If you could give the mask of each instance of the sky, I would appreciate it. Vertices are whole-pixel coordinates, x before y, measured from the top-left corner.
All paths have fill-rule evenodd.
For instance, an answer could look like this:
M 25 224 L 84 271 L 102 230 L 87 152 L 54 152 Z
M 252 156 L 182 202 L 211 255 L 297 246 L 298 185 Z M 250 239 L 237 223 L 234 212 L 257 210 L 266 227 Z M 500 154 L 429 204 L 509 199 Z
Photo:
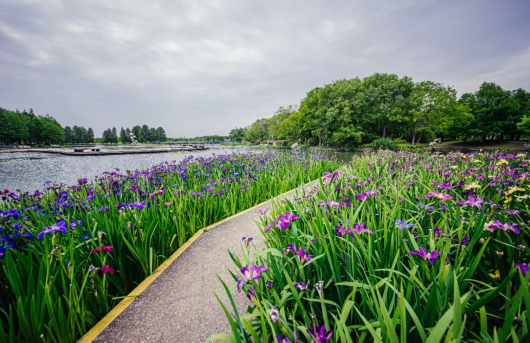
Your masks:
M 431 80 L 455 87 L 459 94 L 476 91 L 484 81 L 499 83 L 504 89 L 530 88 L 530 0 L 412 0 L 344 1 L 270 0 L 266 1 L 234 0 L 179 1 L 129 0 L 0 0 L 0 107 L 19 110 L 33 108 L 36 114 L 51 114 L 63 125 L 92 127 L 98 137 L 105 128 L 148 124 L 149 128 L 163 126 L 169 137 L 191 137 L 210 134 L 227 135 L 232 128 L 247 126 L 257 119 L 271 117 L 279 107 L 299 103 L 310 90 L 339 79 L 364 78 L 376 72 L 410 76 L 415 81 Z

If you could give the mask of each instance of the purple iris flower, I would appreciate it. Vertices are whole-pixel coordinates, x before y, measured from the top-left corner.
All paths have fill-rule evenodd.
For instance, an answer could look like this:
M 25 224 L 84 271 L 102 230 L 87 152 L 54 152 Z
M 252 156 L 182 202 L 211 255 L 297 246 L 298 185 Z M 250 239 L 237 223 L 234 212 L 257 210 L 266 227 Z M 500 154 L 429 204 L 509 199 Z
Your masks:
M 428 253 L 426 249 L 422 247 L 420 247 L 419 250 L 414 250 L 409 252 L 410 255 L 417 255 L 421 257 L 425 260 L 429 260 L 432 266 L 434 264 L 434 260 L 440 256 L 439 252 L 435 250 L 431 251 L 433 252 Z
M 281 336 L 277 334 L 276 337 L 279 343 L 292 343 L 294 342 L 289 339 L 283 333 Z M 295 333 L 295 338 L 297 338 L 296 335 Z M 300 343 L 298 340 L 297 343 Z
M 256 298 L 256 292 L 254 287 L 252 285 L 251 287 L 247 292 L 247 297 L 250 301 L 254 301 Z
M 514 263 L 514 267 L 520 269 L 524 276 L 525 274 L 525 277 L 530 269 L 529 265 L 526 265 L 518 263 Z
M 398 228 L 403 231 L 404 230 L 406 229 L 407 230 L 414 226 L 414 224 L 407 224 L 406 219 L 401 220 L 397 219 L 396 218 L 395 224 L 395 228 Z
M 301 291 L 305 291 L 309 288 L 310 280 L 308 280 L 307 283 L 302 282 L 298 282 L 293 284 L 294 287 L 300 289 Z
M 489 225 L 490 230 L 491 229 L 496 229 L 506 231 L 512 231 L 516 233 L 516 234 L 520 234 L 520 231 L 515 227 L 519 224 L 513 223 L 515 224 L 510 224 L 510 222 L 503 223 L 498 220 Z
M 468 200 L 462 200 L 457 202 L 456 205 L 460 206 L 465 205 L 470 205 L 468 206 L 479 208 L 477 209 L 481 210 L 481 206 L 484 202 L 485 201 L 481 198 L 477 197 L 476 199 L 470 195 L 468 195 Z
M 146 201 L 138 201 L 133 203 L 132 203 L 127 206 L 130 208 L 136 208 L 140 210 L 143 210 L 145 206 Z
M 327 331 L 326 332 L 326 328 L 323 324 L 318 330 L 316 324 L 313 324 L 313 328 L 307 330 L 307 333 L 313 338 L 312 342 L 319 343 L 328 343 L 331 339 L 333 335 L 333 330 Z
M 463 246 L 467 246 L 469 242 L 469 236 L 466 235 L 462 240 L 461 240 Z M 458 242 L 460 241 L 459 239 L 455 237 L 453 240 L 453 241 Z
M 271 319 L 274 323 L 277 323 L 279 320 L 279 311 L 277 309 L 277 305 L 276 305 L 270 308 L 269 315 Z
M 432 230 L 436 238 L 445 237 L 450 237 L 452 236 L 448 234 L 444 234 L 443 231 L 438 228 L 439 227 L 434 226 Z
M 253 239 L 252 237 L 244 237 L 243 236 L 242 241 L 244 244 L 246 250 L 248 250 L 250 243 Z
M 267 268 L 263 266 L 255 266 L 254 260 L 251 264 L 250 268 L 244 267 L 241 268 L 240 271 L 242 274 L 244 281 L 247 282 L 253 280 L 259 279 L 261 275 L 261 273 L 267 272 Z
M 357 234 L 368 233 L 374 235 L 374 233 L 372 230 L 365 228 L 366 226 L 366 222 L 364 222 L 360 225 L 357 223 L 355 223 L 353 227 L 353 232 L 354 230 Z
M 363 201 L 369 198 L 370 197 L 370 193 L 368 192 L 364 193 L 362 193 L 355 195 L 358 200 Z
M 293 249 L 293 253 L 299 256 L 301 261 L 306 261 L 306 262 L 310 260 L 313 255 L 310 255 L 301 248 L 303 247 L 300 247 L 298 251 L 294 250 Z
M 57 222 L 57 223 L 47 227 L 42 231 L 37 236 L 40 241 L 44 236 L 45 235 L 49 233 L 53 233 L 57 232 L 66 233 L 67 231 L 66 224 L 64 220 L 61 220 Z

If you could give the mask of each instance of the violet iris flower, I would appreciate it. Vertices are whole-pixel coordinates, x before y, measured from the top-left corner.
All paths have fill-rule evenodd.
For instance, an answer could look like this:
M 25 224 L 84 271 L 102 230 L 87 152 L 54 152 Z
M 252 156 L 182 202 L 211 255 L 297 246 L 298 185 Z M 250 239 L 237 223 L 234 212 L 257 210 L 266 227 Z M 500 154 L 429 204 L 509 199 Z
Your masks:
M 254 260 L 251 264 L 250 268 L 244 267 L 241 268 L 240 271 L 242 274 L 244 281 L 247 282 L 253 280 L 259 279 L 261 275 L 261 273 L 267 272 L 267 268 L 263 266 L 255 266 Z
M 254 286 L 250 286 L 252 287 L 247 291 L 247 297 L 250 301 L 254 301 L 255 298 L 256 300 L 256 292 Z
M 514 263 L 514 267 L 520 269 L 524 276 L 525 274 L 525 277 L 530 269 L 530 266 L 518 263 Z
M 358 200 L 363 201 L 369 198 L 370 197 L 370 193 L 368 192 L 364 193 L 362 193 L 355 195 Z
M 253 239 L 252 237 L 244 237 L 243 236 L 242 241 L 244 244 L 246 250 L 248 250 L 250 243 Z
M 490 230 L 491 229 L 496 229 L 505 231 L 505 232 L 509 230 L 515 232 L 516 234 L 520 234 L 520 231 L 515 227 L 519 224 L 513 223 L 515 224 L 510 224 L 510 222 L 503 223 L 498 220 L 489 225 Z
M 439 227 L 434 226 L 432 230 L 436 238 L 445 237 L 450 237 L 452 236 L 448 234 L 444 234 L 443 231 L 438 228 Z
M 353 226 L 353 232 L 354 230 L 357 234 L 368 233 L 374 235 L 374 232 L 371 230 L 366 228 L 366 222 L 364 222 L 361 224 L 355 223 Z
M 289 339 L 283 334 L 281 336 L 277 334 L 276 337 L 279 343 L 292 343 L 294 342 Z M 298 340 L 297 343 L 300 343 Z
M 414 224 L 407 224 L 406 219 L 401 220 L 397 219 L 396 218 L 395 224 L 395 228 L 398 228 L 403 231 L 404 230 L 406 229 L 407 230 L 414 226 Z
M 40 231 L 37 237 L 40 241 L 46 234 L 50 233 L 54 233 L 58 232 L 65 233 L 67 232 L 66 224 L 64 220 L 61 220 L 57 222 L 57 223 L 47 227 L 42 231 Z
M 293 253 L 299 256 L 301 261 L 305 261 L 308 262 L 313 256 L 314 255 L 310 255 L 301 248 L 303 247 L 300 247 L 298 251 L 294 250 L 294 244 L 293 247 Z
M 316 324 L 315 325 L 314 323 L 312 328 L 307 330 L 307 333 L 313 338 L 311 342 L 320 343 L 329 343 L 333 335 L 333 330 L 327 331 L 325 325 L 322 325 L 318 330 Z
M 269 315 L 271 319 L 274 323 L 277 323 L 279 320 L 279 311 L 277 309 L 277 305 L 276 305 L 270 308 Z
M 461 240 L 463 246 L 467 246 L 469 242 L 469 236 L 466 235 L 462 240 L 462 242 Z M 453 241 L 458 242 L 460 241 L 459 238 L 455 237 L 453 240 Z
M 293 284 L 294 287 L 300 289 L 301 291 L 305 291 L 309 288 L 310 280 L 308 280 L 307 283 L 302 282 L 298 282 Z
M 434 264 L 434 260 L 440 256 L 439 252 L 435 250 L 431 251 L 433 252 L 428 253 L 425 248 L 421 247 L 420 246 L 419 250 L 414 250 L 409 252 L 410 255 L 417 255 L 421 257 L 425 260 L 429 260 L 432 266 Z
M 427 198 L 431 198 L 432 197 L 437 198 L 441 201 L 444 201 L 449 200 L 454 198 L 452 196 L 447 194 L 434 191 L 432 192 L 430 192 L 427 194 Z
M 470 205 L 468 206 L 479 208 L 477 209 L 481 210 L 481 206 L 484 202 L 485 201 L 481 198 L 477 197 L 476 199 L 470 195 L 468 195 L 468 200 L 462 200 L 457 202 L 456 205 L 460 206 L 465 205 Z

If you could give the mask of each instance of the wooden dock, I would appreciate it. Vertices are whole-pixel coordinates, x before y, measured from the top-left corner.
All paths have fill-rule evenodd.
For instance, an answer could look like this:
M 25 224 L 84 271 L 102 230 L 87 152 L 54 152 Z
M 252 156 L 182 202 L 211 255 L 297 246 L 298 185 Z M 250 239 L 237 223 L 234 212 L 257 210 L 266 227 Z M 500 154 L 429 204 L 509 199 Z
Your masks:
M 69 156 L 98 156 L 115 155 L 138 154 L 168 153 L 173 152 L 189 152 L 207 150 L 208 148 L 201 146 L 196 147 L 182 147 L 143 149 L 123 149 L 96 151 L 91 151 L 91 148 L 87 148 L 82 152 L 74 152 L 73 149 L 17 149 L 0 151 L 4 153 L 19 153 L 23 152 L 44 153 L 59 154 Z

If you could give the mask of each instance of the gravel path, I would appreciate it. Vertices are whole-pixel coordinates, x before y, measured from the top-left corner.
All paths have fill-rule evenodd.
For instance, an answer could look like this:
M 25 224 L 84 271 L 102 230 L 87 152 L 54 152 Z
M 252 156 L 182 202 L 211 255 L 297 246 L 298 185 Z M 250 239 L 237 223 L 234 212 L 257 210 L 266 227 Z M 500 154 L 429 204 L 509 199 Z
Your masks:
M 264 246 L 263 237 L 253 221 L 259 218 L 258 210 L 263 210 L 272 205 L 269 201 L 261 206 L 227 221 L 205 232 L 195 241 L 165 270 L 148 287 L 143 295 L 137 298 L 96 338 L 94 342 L 205 342 L 211 335 L 228 331 L 229 324 L 213 293 L 220 295 L 225 293 L 217 276 L 218 274 L 230 287 L 234 286 L 227 268 L 235 269 L 227 251 L 241 254 L 241 237 L 254 237 L 253 243 L 258 249 Z M 245 295 L 233 290 L 232 295 L 240 313 L 245 313 L 250 304 Z M 220 298 L 227 306 L 229 304 L 227 295 Z M 292 197 L 297 190 L 288 193 L 282 196 Z

